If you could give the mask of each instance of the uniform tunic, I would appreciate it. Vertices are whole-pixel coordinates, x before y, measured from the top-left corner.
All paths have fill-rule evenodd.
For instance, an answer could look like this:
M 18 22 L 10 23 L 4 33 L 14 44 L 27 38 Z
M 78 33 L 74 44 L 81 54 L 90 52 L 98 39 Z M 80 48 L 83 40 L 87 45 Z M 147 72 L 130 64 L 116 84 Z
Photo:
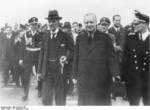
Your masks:
M 149 85 L 149 39 L 150 35 L 145 41 L 140 40 L 138 34 L 134 34 L 136 35 L 129 35 L 127 38 L 127 39 L 124 50 L 123 62 L 122 71 L 123 69 L 122 79 L 126 82 L 127 86 L 127 94 L 129 101 L 130 105 L 138 105 L 141 97 L 143 98 L 143 102 L 145 105 L 150 104 L 149 101 L 148 95 L 149 91 L 148 89 Z

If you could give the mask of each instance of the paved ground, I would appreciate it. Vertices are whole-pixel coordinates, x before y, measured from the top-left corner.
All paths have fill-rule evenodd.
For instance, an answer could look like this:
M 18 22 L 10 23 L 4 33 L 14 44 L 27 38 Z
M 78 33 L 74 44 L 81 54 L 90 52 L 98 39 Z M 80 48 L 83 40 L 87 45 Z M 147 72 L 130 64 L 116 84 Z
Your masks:
M 34 77 L 33 76 L 31 82 L 30 86 L 29 97 L 28 101 L 24 102 L 23 103 L 22 98 L 23 92 L 21 88 L 19 88 L 15 87 L 15 85 L 11 83 L 10 83 L 8 87 L 2 87 L 2 83 L 0 81 L 0 105 L 14 105 L 19 106 L 17 105 L 30 106 L 42 106 L 41 99 L 42 98 L 38 98 L 37 95 L 37 90 L 35 89 L 36 83 L 36 78 Z M 112 105 L 119 106 L 127 106 L 129 105 L 127 101 L 125 101 L 118 97 L 116 101 L 112 100 Z M 77 96 L 68 96 L 67 99 L 67 105 L 72 106 L 77 105 Z

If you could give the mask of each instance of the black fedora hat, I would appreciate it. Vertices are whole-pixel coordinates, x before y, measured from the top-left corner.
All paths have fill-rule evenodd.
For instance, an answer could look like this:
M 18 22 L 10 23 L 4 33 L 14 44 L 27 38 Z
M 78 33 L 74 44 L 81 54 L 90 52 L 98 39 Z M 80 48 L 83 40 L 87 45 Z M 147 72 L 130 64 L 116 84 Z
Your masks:
M 63 18 L 61 17 L 60 17 L 57 10 L 50 10 L 47 18 L 45 19 L 51 20 L 55 19 L 59 20 Z
M 67 21 L 65 22 L 64 23 L 63 28 L 71 29 L 71 23 Z

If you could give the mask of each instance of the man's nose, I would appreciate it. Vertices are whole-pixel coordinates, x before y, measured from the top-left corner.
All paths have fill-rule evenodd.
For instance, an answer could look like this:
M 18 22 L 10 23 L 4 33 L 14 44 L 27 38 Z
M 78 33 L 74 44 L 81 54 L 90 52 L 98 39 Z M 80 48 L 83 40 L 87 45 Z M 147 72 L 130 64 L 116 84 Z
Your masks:
M 49 25 L 53 25 L 53 22 L 49 22 Z

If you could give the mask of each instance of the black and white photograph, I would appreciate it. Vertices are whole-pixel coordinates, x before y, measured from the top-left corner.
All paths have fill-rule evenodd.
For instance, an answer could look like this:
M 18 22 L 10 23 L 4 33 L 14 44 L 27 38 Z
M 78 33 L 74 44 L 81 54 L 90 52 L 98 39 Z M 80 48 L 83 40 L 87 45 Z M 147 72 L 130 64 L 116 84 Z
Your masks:
M 149 0 L 0 0 L 0 107 L 1 110 L 30 110 L 35 109 L 46 110 L 52 107 L 64 106 L 71 107 L 90 106 L 88 107 L 116 106 L 125 107 L 150 106 L 150 65 L 149 61 L 150 57 L 149 50 L 150 52 L 150 25 L 150 4 Z

